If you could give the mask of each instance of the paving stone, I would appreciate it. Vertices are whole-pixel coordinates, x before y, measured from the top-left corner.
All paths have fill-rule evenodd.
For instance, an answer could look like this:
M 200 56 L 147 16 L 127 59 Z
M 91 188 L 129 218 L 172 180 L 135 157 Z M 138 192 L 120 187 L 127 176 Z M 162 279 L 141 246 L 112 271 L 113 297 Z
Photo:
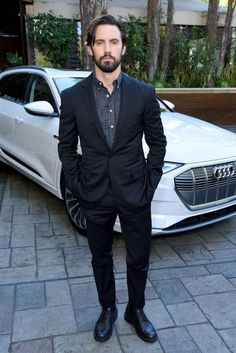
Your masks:
M 227 258 L 232 257 L 236 258 L 236 247 L 232 249 L 217 250 L 213 251 L 211 251 L 211 253 L 214 257 L 218 259 L 223 258 Z
M 76 325 L 73 313 L 72 306 L 66 304 L 65 306 L 47 307 L 39 309 L 33 309 L 18 311 L 15 312 L 14 322 L 13 329 L 13 342 L 28 340 L 39 338 L 49 337 L 55 335 L 74 333 L 76 330 Z
M 14 214 L 13 219 L 13 224 L 17 224 L 28 225 L 38 223 L 44 223 L 49 222 L 49 218 L 47 214 L 40 214 L 34 215 L 36 214 L 30 215 L 26 215 Z
M 195 303 L 193 302 L 189 302 L 187 303 L 181 303 L 169 305 L 167 305 L 167 308 L 177 326 L 180 326 L 193 324 L 206 322 L 207 320 L 206 318 Z
M 220 329 L 219 333 L 228 346 L 230 350 L 234 353 L 236 353 L 236 328 L 231 329 L 221 330 Z
M 14 215 L 28 215 L 29 213 L 29 204 L 27 200 L 21 200 L 21 202 L 14 203 L 14 212 L 13 210 Z
M 231 242 L 235 245 L 236 245 L 236 235 L 235 231 L 230 231 L 226 233 L 225 232 L 225 237 Z
M 114 332 L 112 336 L 108 341 L 101 343 L 95 341 L 93 337 L 93 332 L 85 332 L 72 335 L 66 335 L 54 338 L 54 349 L 55 353 L 112 353 L 122 353 L 120 345 Z
M 14 286 L 0 286 L 0 298 L 1 302 L 0 309 L 0 334 L 10 334 L 11 332 L 12 321 L 13 317 L 14 303 Z
M 40 340 L 36 340 L 23 342 L 14 343 L 12 346 L 12 348 L 11 353 L 53 353 L 52 339 L 40 339 Z
M 190 335 L 185 328 L 181 328 L 177 327 L 179 328 L 172 328 L 164 330 L 158 331 L 158 336 L 165 353 L 203 353 L 197 346 Z
M 40 223 L 35 225 L 36 232 L 36 236 L 50 236 L 54 235 L 53 230 L 52 223 Z
M 62 251 L 62 249 L 57 248 L 55 249 L 41 249 L 37 250 L 37 256 L 38 266 L 46 266 L 60 264 L 64 264 L 64 259 Z
M 149 277 L 151 281 L 154 280 L 170 279 L 177 278 L 188 277 L 208 274 L 208 272 L 205 268 L 204 266 L 189 266 L 187 267 L 178 268 L 174 268 L 155 270 L 149 271 Z
M 14 248 L 12 249 L 11 266 L 13 267 L 29 265 L 34 265 L 36 262 L 35 252 L 35 248 L 33 247 L 26 247 L 24 248 Z
M 84 259 L 89 259 L 91 258 L 91 254 L 89 249 L 88 246 L 81 246 L 79 247 L 72 247 L 64 248 L 63 251 L 65 258 L 66 261 L 74 261 Z
M 9 267 L 10 263 L 10 261 L 11 249 L 0 249 L 0 268 L 2 268 Z
M 169 279 L 171 280 L 167 280 L 153 281 L 153 285 L 164 304 L 172 304 L 190 301 L 192 301 L 192 298 L 188 292 L 179 279 Z
M 223 275 L 219 274 L 217 275 L 212 275 L 200 276 L 196 277 L 182 278 L 181 280 L 185 286 L 192 295 L 197 295 L 210 294 L 224 292 L 234 290 L 236 289 L 234 287 Z
M 71 305 L 72 303 L 69 286 L 67 280 L 59 280 L 61 281 L 56 281 L 46 282 L 45 287 L 46 285 L 46 290 L 47 306 L 51 306 L 60 305 L 70 304 Z
M 210 251 L 219 250 L 234 248 L 234 246 L 231 242 L 227 241 L 223 241 L 219 242 L 205 243 L 204 246 L 205 248 Z
M 11 247 L 24 247 L 28 246 L 33 247 L 35 246 L 35 234 L 34 225 L 32 224 L 14 224 L 12 230 Z
M 236 277 L 236 262 L 229 262 L 225 263 L 222 263 L 206 265 L 206 267 L 209 272 L 213 274 L 222 273 L 225 277 L 229 278 L 234 277 Z
M 73 311 L 75 311 L 75 315 L 78 331 L 78 332 L 93 331 L 95 326 L 95 324 L 101 312 L 101 308 L 100 305 L 98 306 L 89 307 L 83 308 L 77 308 Z
M 181 267 L 186 266 L 186 264 L 182 259 L 178 258 L 174 258 L 170 259 L 167 259 L 159 261 L 154 261 L 151 263 L 150 264 L 149 268 L 150 270 L 157 269 L 166 268 L 177 267 Z
M 200 244 L 205 243 L 205 240 L 200 236 L 199 231 L 193 231 L 192 233 L 190 232 L 186 233 L 182 235 L 180 234 L 168 237 L 166 240 L 171 246 L 185 245 L 188 244 Z
M 32 265 L 28 266 L 18 267 L 12 268 L 8 268 L 0 269 L 0 283 L 3 284 L 13 284 L 17 283 L 35 281 L 36 279 L 36 266 Z
M 16 310 L 31 309 L 36 308 L 40 308 L 45 306 L 45 292 L 44 283 L 29 283 L 27 284 L 21 284 L 17 285 L 16 290 Z
M 9 248 L 10 244 L 10 236 L 6 236 L 8 235 L 4 236 L 0 236 L 0 249 L 2 249 Z
M 52 265 L 50 266 L 42 266 L 38 267 L 37 278 L 40 281 L 52 280 L 59 279 L 63 279 L 67 278 L 67 274 L 64 265 Z
M 235 288 L 236 286 L 236 278 L 232 278 L 231 280 L 230 278 L 230 282 L 234 285 Z
M 7 353 L 9 352 L 10 342 L 11 336 L 9 335 L 0 335 L 0 352 L 3 353 Z
M 150 345 L 147 346 L 147 343 L 138 338 L 136 334 L 134 335 L 128 335 L 120 336 L 120 341 L 123 353 L 145 353 L 143 352 L 152 353 L 163 353 L 163 351 L 158 341 L 155 342 Z
M 178 254 L 176 253 L 172 247 L 168 244 L 159 244 L 158 246 L 154 245 L 154 248 L 157 253 L 162 260 L 172 259 L 175 258 L 179 258 Z
M 87 259 L 80 259 L 82 260 L 72 261 L 68 261 L 67 260 L 66 265 L 68 276 L 69 277 L 86 276 L 90 276 L 94 273 L 93 272 L 90 259 L 86 260 Z
M 201 228 L 198 232 L 201 237 L 202 238 L 207 242 L 224 242 L 226 239 L 223 233 L 221 233 L 222 229 L 220 228 L 220 224 L 216 224 L 208 227 Z
M 190 334 L 199 347 L 202 353 L 230 353 L 230 352 L 222 340 L 217 334 L 215 330 L 213 329 L 211 325 L 207 324 L 200 324 L 202 325 L 189 326 L 187 329 Z
M 194 245 L 189 245 L 175 246 L 175 249 L 178 254 L 186 261 L 200 260 L 203 259 L 210 259 L 213 257 L 210 252 L 201 245 L 193 244 Z
M 2 237 L 5 236 L 10 236 L 11 234 L 11 223 L 9 223 L 1 222 L 0 232 L 0 236 Z
M 13 206 L 1 206 L 0 209 L 0 223 L 10 223 L 12 219 L 13 211 Z
M 37 203 L 30 203 L 29 207 L 30 211 L 30 214 L 33 215 L 44 215 L 42 214 L 48 215 L 47 203 L 45 202 L 41 203 L 35 202 Z
M 216 329 L 221 329 L 232 328 L 236 326 L 236 295 L 235 291 L 233 292 L 207 295 L 195 297 L 195 300 L 201 309 L 212 324 Z
M 85 284 L 73 285 L 72 284 L 71 289 L 73 305 L 75 309 L 80 308 L 88 307 L 97 306 L 99 305 L 97 293 L 95 283 L 83 283 Z
M 67 222 L 53 222 L 53 228 L 55 235 L 74 235 L 75 232 L 73 227 L 70 223 L 68 219 L 68 217 L 66 221 Z
M 36 237 L 36 245 L 37 249 L 41 249 L 58 248 L 64 248 L 66 247 L 77 246 L 75 238 L 73 235 L 62 235 L 60 236 L 44 237 L 38 236 L 40 237 Z

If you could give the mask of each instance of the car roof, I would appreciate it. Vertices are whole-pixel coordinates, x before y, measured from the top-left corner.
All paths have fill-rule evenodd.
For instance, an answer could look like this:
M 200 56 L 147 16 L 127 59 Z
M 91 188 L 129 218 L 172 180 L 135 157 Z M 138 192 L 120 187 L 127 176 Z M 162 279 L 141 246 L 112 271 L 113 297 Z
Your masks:
M 53 78 L 58 77 L 66 77 L 70 76 L 75 77 L 82 77 L 84 78 L 88 76 L 91 72 L 92 71 L 86 70 L 73 70 L 53 68 L 37 66 L 26 65 L 22 66 L 13 67 L 9 68 L 2 72 L 1 71 L 1 75 L 6 73 L 7 74 L 11 73 L 24 72 L 32 73 L 33 72 L 42 72 L 46 73 L 49 77 Z

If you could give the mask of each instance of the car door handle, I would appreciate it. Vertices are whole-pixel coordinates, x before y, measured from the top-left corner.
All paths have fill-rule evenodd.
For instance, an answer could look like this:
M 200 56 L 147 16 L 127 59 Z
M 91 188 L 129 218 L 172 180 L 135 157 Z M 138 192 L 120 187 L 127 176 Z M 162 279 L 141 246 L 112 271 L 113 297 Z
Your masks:
M 18 123 L 23 123 L 23 119 L 19 117 L 15 117 L 15 121 Z

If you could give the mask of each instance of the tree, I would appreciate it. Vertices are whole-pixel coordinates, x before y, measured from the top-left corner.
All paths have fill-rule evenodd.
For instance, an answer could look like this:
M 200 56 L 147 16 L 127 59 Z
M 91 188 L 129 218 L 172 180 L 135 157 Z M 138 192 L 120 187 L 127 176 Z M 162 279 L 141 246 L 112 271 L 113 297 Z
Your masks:
M 81 20 L 82 42 L 82 67 L 85 69 L 89 69 L 91 65 L 90 59 L 86 49 L 86 37 L 87 29 L 91 21 L 94 19 L 95 15 L 96 8 L 97 2 L 96 0 L 80 0 L 80 16 Z
M 61 17 L 57 17 L 51 12 L 48 13 L 40 13 L 35 17 L 28 16 L 27 18 L 28 34 L 30 38 L 33 38 L 37 48 L 54 66 L 65 67 L 67 66 L 67 61 L 71 54 L 77 35 L 76 20 L 68 20 Z
M 218 13 L 219 0 L 209 0 L 208 10 L 207 17 L 206 39 L 206 48 L 208 57 L 208 61 L 210 68 L 210 72 L 212 84 L 213 85 L 215 80 L 216 66 L 216 57 L 217 35 Z
M 174 8 L 174 4 L 173 0 L 168 0 L 167 15 L 166 32 L 165 39 L 165 43 L 164 47 L 163 52 L 161 67 L 161 72 L 160 79 L 161 81 L 165 81 L 166 79 L 167 70 L 169 61 L 170 47 L 171 40 L 173 36 L 174 28 L 173 20 Z
M 149 50 L 149 54 L 148 77 L 149 80 L 153 80 L 156 74 L 157 69 L 158 65 L 158 58 L 160 42 L 160 33 L 159 29 L 160 25 L 160 19 L 161 1 L 159 0 L 148 0 L 147 15 L 147 38 Z
M 220 77 L 222 73 L 224 66 L 227 49 L 229 43 L 231 32 L 231 26 L 233 14 L 234 10 L 236 6 L 236 0 L 228 0 L 227 15 L 226 13 L 225 24 L 223 30 L 222 38 L 221 43 L 221 47 L 219 57 L 217 73 L 217 77 Z

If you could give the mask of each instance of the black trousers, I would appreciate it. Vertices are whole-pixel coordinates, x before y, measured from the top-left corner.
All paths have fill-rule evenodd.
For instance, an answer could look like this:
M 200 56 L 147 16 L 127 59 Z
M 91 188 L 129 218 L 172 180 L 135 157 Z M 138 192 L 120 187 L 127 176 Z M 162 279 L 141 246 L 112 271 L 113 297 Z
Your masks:
M 104 307 L 114 306 L 115 302 L 115 282 L 113 268 L 113 254 L 112 250 L 113 238 L 113 228 L 117 215 L 119 215 L 122 233 L 125 241 L 126 247 L 127 278 L 127 282 L 129 301 L 129 305 L 134 308 L 143 308 L 145 304 L 145 296 L 144 294 L 146 285 L 149 263 L 151 236 L 151 216 L 150 205 L 144 208 L 138 208 L 132 211 L 128 210 L 123 207 L 118 206 L 110 187 L 101 203 L 95 208 L 91 210 L 85 210 L 85 214 L 87 225 L 87 231 L 88 241 L 92 257 L 92 264 L 94 276 L 98 293 L 99 303 Z

